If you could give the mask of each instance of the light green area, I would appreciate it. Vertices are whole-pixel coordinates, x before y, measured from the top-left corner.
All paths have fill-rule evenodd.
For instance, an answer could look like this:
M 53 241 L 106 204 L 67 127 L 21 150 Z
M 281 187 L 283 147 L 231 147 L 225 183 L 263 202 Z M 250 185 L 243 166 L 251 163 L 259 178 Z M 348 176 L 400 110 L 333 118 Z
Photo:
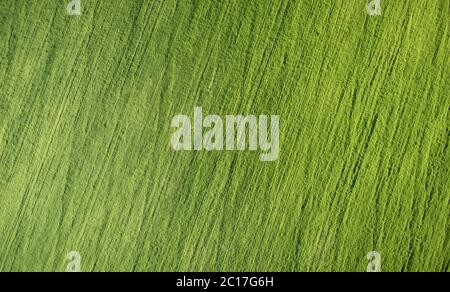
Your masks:
M 383 1 L 383 17 L 368 17 L 365 0 L 328 1 L 306 0 L 154 0 L 82 0 L 82 17 L 66 16 L 67 1 L 0 0 L 0 271 L 65 271 L 68 251 L 80 251 L 83 271 L 366 271 L 368 251 L 376 250 L 382 255 L 383 271 L 450 271 L 449 138 L 450 81 L 449 44 L 450 2 L 446 0 Z M 206 114 L 264 114 L 281 116 L 281 156 L 277 162 L 261 162 L 257 152 L 174 152 L 170 146 L 172 118 L 178 114 L 193 115 L 194 106 L 201 106 Z

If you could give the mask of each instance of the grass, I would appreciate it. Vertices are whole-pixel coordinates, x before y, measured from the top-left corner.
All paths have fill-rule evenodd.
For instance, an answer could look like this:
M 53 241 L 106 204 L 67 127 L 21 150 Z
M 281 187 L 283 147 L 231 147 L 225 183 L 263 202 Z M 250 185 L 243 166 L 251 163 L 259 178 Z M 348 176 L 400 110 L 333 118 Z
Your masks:
M 82 271 L 366 271 L 367 253 L 376 249 L 382 256 L 383 271 L 450 271 L 449 182 L 449 116 L 450 100 L 449 25 L 450 5 L 447 0 L 383 1 L 383 17 L 368 17 L 365 0 L 329 1 L 297 0 L 223 0 L 110 1 L 82 0 L 82 17 L 67 17 L 65 1 L 1 0 L 0 5 L 0 271 L 65 271 L 68 251 L 78 251 L 82 256 Z M 180 113 L 191 115 L 195 106 L 201 106 L 206 114 L 275 114 L 281 116 L 281 150 L 278 162 L 261 162 L 254 152 L 175 152 L 170 148 L 171 118 Z

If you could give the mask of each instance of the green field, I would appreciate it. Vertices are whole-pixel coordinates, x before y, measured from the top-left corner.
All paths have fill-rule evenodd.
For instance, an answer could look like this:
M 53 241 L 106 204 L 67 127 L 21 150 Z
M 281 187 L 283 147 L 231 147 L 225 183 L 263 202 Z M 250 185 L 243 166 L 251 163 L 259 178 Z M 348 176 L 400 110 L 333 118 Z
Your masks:
M 383 16 L 369 16 L 366 9 L 369 0 L 131 0 L 81 0 L 82 16 L 68 16 L 65 8 L 70 0 L 0 0 L 0 271 L 66 271 L 68 251 L 80 252 L 82 271 L 366 271 L 369 251 L 381 253 L 383 271 L 450 271 L 450 126 L 450 4 L 449 0 L 382 1 Z M 194 107 L 202 107 L 205 114 L 228 115 L 280 115 L 280 158 L 272 162 L 261 162 L 253 151 L 174 151 L 170 146 L 172 117 L 180 114 L 193 115 Z

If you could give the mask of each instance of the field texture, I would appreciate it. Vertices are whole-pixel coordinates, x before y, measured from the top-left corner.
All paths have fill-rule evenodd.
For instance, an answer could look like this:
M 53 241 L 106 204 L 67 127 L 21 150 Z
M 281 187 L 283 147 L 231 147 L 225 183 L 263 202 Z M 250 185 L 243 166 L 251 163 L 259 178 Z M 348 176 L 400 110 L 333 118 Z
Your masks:
M 66 271 L 68 251 L 77 251 L 82 255 L 82 271 L 366 271 L 368 251 L 380 252 L 383 271 L 450 271 L 450 154 L 449 145 L 450 73 L 450 0 L 382 1 L 382 16 L 368 16 L 366 0 L 215 0 L 81 0 L 82 16 L 67 16 L 65 0 L 0 0 L 0 271 Z M 281 148 L 278 161 L 261 163 L 258 152 L 200 151 L 175 152 L 170 146 L 172 117 L 179 114 L 193 115 L 194 107 L 203 107 L 204 114 L 231 115 L 280 115 Z

